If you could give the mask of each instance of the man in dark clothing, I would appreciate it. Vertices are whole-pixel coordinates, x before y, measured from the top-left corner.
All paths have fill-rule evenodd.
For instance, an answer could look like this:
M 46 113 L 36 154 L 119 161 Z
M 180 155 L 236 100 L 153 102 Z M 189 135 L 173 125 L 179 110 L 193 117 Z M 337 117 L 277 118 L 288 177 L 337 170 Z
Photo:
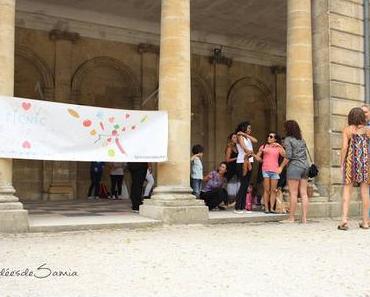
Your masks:
M 139 207 L 142 203 L 142 191 L 148 167 L 148 163 L 140 162 L 131 162 L 133 163 L 128 163 L 128 168 L 131 174 L 132 182 L 131 188 L 130 197 L 132 204 L 132 209 L 135 213 L 139 211 Z
M 91 184 L 88 191 L 88 198 L 91 199 L 98 199 L 99 197 L 99 193 L 100 183 L 102 176 L 104 168 L 105 163 L 103 162 L 91 162 L 90 169 Z M 94 188 L 94 196 L 92 196 L 92 192 Z

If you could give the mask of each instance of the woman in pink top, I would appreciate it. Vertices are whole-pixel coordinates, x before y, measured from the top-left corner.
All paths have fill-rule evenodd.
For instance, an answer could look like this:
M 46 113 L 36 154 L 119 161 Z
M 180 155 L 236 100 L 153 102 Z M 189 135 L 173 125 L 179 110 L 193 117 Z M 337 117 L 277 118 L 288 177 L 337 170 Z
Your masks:
M 279 178 L 283 168 L 283 165 L 279 165 L 279 158 L 280 156 L 285 158 L 286 154 L 284 148 L 280 145 L 278 140 L 280 139 L 275 132 L 270 132 L 266 143 L 260 147 L 258 152 L 255 156 L 256 160 L 262 163 L 262 171 L 264 190 L 264 195 L 265 213 L 273 213 L 273 211 L 276 199 L 276 191 Z

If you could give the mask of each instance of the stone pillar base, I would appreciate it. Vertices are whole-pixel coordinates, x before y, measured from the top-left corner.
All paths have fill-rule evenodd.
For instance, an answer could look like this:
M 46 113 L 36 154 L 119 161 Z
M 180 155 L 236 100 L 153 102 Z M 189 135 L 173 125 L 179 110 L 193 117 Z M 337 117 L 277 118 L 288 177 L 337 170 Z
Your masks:
M 29 230 L 28 211 L 23 209 L 21 209 L 1 210 L 1 205 L 0 208 L 0 233 L 3 232 L 3 233 L 28 232 Z
M 9 232 L 25 232 L 29 231 L 28 211 L 23 209 L 23 204 L 11 193 L 14 193 L 14 189 L 11 187 L 0 187 L 0 232 L 8 233 Z
M 49 188 L 47 198 L 51 201 L 67 200 L 71 200 L 75 197 L 73 197 L 74 190 L 73 192 L 73 188 L 71 185 L 55 184 L 51 184 Z
M 204 223 L 208 221 L 208 207 L 204 205 L 204 202 L 195 198 L 191 193 L 190 188 L 180 188 L 166 187 L 162 186 L 155 189 L 151 199 L 144 200 L 144 204 L 140 206 L 140 214 L 143 216 L 163 221 L 165 223 L 176 224 Z

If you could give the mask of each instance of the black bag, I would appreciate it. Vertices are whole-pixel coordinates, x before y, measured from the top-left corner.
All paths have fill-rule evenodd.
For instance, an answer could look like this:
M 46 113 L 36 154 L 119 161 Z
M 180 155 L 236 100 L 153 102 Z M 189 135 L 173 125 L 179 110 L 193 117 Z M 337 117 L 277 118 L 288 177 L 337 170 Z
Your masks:
M 319 170 L 317 166 L 312 162 L 312 159 L 310 153 L 306 144 L 305 143 L 306 148 L 311 164 L 308 170 L 308 176 L 309 178 L 313 178 L 317 176 L 319 174 Z

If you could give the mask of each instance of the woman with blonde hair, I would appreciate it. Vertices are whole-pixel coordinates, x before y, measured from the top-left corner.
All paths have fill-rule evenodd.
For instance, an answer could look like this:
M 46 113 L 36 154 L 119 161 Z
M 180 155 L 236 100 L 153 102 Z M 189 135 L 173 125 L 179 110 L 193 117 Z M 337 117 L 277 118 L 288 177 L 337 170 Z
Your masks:
M 369 188 L 368 184 L 369 180 L 369 150 L 370 129 L 366 127 L 367 121 L 364 111 L 360 108 L 353 108 L 348 115 L 348 126 L 343 129 L 343 139 L 341 153 L 341 167 L 343 174 L 343 185 L 342 220 L 340 225 L 338 225 L 338 230 L 348 230 L 348 215 L 350 199 L 352 194 L 354 184 L 359 184 L 360 188 L 360 193 L 362 200 L 362 221 L 359 225 L 360 228 L 365 229 L 369 229 L 368 220 L 369 196 Z

